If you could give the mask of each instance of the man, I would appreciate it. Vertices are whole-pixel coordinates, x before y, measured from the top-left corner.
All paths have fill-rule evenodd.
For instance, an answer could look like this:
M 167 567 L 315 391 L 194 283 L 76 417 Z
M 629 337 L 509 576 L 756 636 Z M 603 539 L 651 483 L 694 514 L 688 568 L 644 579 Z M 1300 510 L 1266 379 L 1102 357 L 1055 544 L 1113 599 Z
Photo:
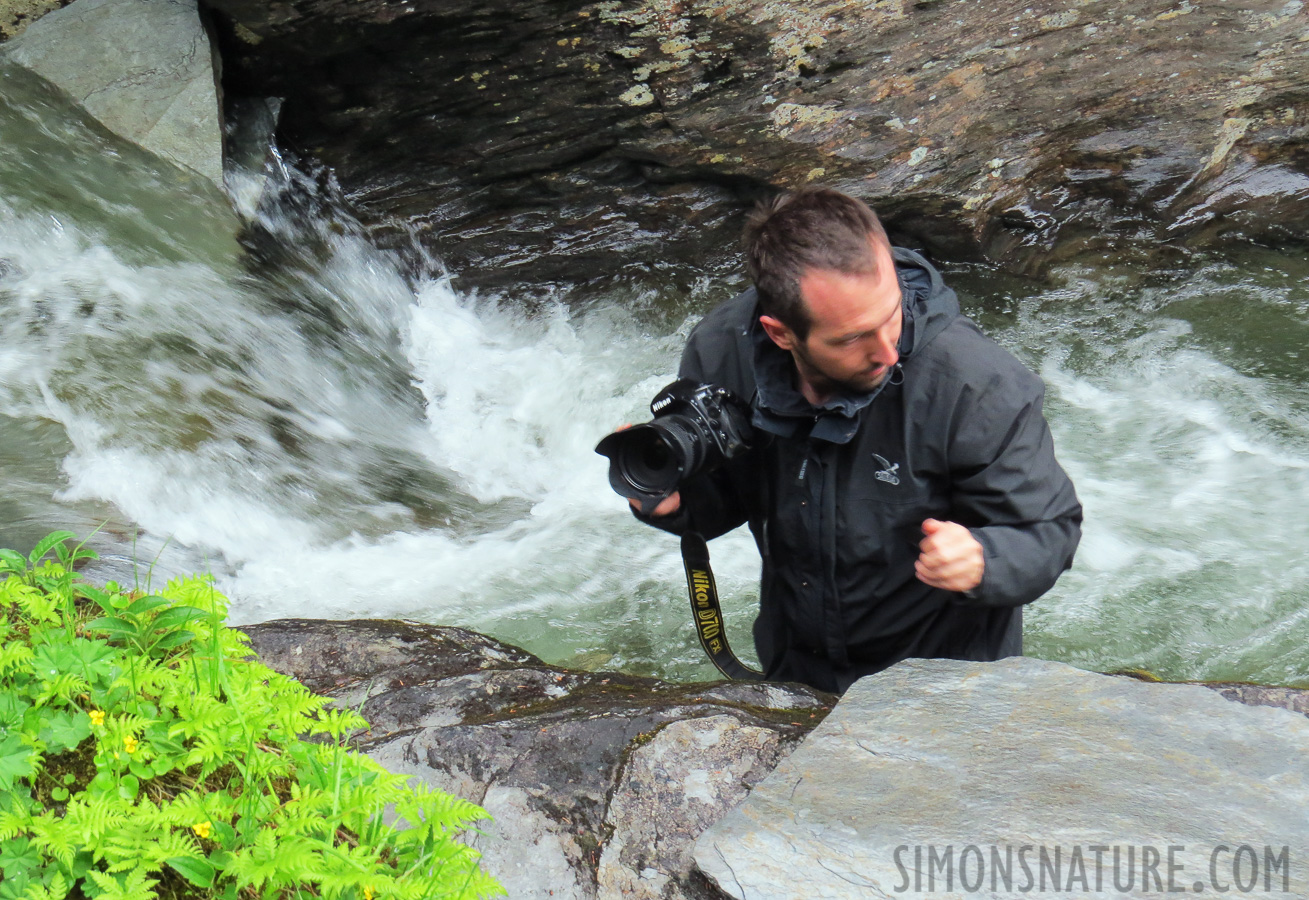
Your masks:
M 691 529 L 710 539 L 748 521 L 763 559 L 760 612 L 753 631 L 767 679 L 803 681 L 822 690 L 842 692 L 856 679 L 910 657 L 992 660 L 1021 653 L 1021 605 L 1036 600 L 1070 566 L 1080 535 L 1081 509 L 1071 483 L 1056 461 L 1042 409 L 1043 386 L 1038 378 L 960 314 L 956 297 L 932 266 L 915 252 L 891 247 L 876 216 L 862 202 L 830 189 L 813 188 L 782 196 L 755 213 L 746 229 L 746 263 L 754 287 L 710 312 L 690 335 L 681 363 L 680 377 L 722 385 L 750 404 L 757 438 L 752 450 L 709 475 L 693 478 L 643 519 L 677 534 Z

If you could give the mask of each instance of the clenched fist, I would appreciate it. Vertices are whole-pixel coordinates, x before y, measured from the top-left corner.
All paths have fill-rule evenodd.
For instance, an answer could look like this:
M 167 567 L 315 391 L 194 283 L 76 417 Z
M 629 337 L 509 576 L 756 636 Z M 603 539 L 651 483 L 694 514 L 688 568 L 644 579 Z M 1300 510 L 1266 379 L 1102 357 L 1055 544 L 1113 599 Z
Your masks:
M 978 586 L 982 580 L 984 569 L 983 548 L 967 528 L 957 523 L 928 518 L 921 524 L 924 537 L 919 545 L 920 553 L 915 568 L 918 579 L 933 587 L 956 592 L 965 592 Z

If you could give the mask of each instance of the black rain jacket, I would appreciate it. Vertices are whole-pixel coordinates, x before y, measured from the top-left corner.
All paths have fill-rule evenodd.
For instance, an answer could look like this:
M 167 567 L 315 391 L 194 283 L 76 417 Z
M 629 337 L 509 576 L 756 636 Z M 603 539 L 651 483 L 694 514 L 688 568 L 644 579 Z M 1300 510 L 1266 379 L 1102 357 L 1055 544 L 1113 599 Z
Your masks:
M 1021 630 L 1019 607 L 1040 597 L 1072 563 L 1083 514 L 1071 483 L 1057 461 L 1042 410 L 1043 382 L 960 313 L 957 299 L 934 268 L 915 252 L 894 249 L 904 306 L 900 367 L 872 394 L 839 396 L 816 409 L 793 387 L 793 360 L 762 331 L 754 288 L 712 310 L 691 333 L 680 365 L 680 377 L 722 385 L 751 403 L 756 440 L 752 449 L 715 472 L 690 480 L 681 488 L 682 508 L 673 516 L 643 520 L 677 534 L 691 528 L 709 540 L 747 521 L 762 557 L 760 612 L 754 628 L 756 647 L 768 678 L 805 681 L 824 690 L 842 691 L 857 678 L 911 657 L 987 660 L 999 658 Z M 983 582 L 966 596 L 929 587 L 914 576 L 922 523 L 928 517 L 965 524 L 984 548 Z

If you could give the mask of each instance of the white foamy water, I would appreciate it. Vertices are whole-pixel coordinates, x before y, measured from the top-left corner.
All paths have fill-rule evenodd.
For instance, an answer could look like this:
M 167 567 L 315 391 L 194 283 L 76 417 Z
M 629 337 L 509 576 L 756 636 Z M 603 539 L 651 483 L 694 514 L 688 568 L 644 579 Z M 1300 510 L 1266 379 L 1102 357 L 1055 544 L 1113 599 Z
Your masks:
M 636 523 L 607 485 L 605 460 L 593 453 L 596 440 L 619 423 L 648 418 L 648 398 L 670 379 L 681 335 L 645 336 L 636 320 L 618 308 L 599 308 L 579 318 L 557 303 L 528 316 L 501 300 L 461 297 L 440 280 L 423 283 L 416 292 L 405 341 L 415 379 L 426 401 L 427 456 L 445 469 L 487 514 L 478 529 L 400 530 L 376 540 L 357 536 L 326 546 L 305 545 L 283 556 L 250 560 L 228 587 L 247 600 L 241 612 L 261 618 L 288 614 L 284 598 L 300 593 L 316 597 L 323 616 L 402 616 L 438 622 L 457 622 L 504 636 L 554 659 L 630 664 L 648 670 L 664 669 L 653 657 L 673 648 L 683 668 L 703 668 L 683 632 L 682 586 L 675 540 Z M 724 564 L 724 576 L 746 586 L 756 573 L 746 535 L 727 541 L 738 553 Z
M 583 303 L 563 292 L 546 302 L 460 293 L 435 265 L 417 277 L 359 237 L 349 223 L 304 217 L 302 207 L 266 204 L 256 237 L 242 250 L 221 204 L 138 160 L 114 163 L 94 177 L 37 165 L 21 141 L 0 145 L 0 476 L 8 525 L 0 544 L 30 544 L 43 531 L 68 525 L 84 533 L 108 519 L 97 547 L 120 558 L 132 555 L 131 531 L 142 530 L 137 555 L 160 554 L 159 573 L 206 567 L 216 572 L 240 623 L 285 616 L 406 618 L 471 627 L 524 646 L 553 662 L 698 678 L 713 677 L 690 630 L 676 540 L 636 523 L 609 487 L 595 443 L 617 424 L 648 419 L 648 399 L 671 378 L 690 319 L 670 308 L 705 310 L 728 291 L 704 284 L 693 297 L 637 298 L 626 292 Z M 1104 271 L 1072 269 L 1012 296 L 959 272 L 966 301 L 993 334 L 1043 375 L 1057 447 L 1087 509 L 1085 536 L 1075 567 L 1028 615 L 1028 651 L 1099 670 L 1137 665 L 1170 677 L 1309 682 L 1309 514 L 1309 388 L 1298 355 L 1309 342 L 1309 295 L 1290 258 L 1264 256 L 1131 283 Z M 742 531 L 713 542 L 714 561 L 737 648 L 746 658 L 758 560 L 749 536 Z M 51 111 L 42 137 L 74 147 L 94 139 Z M 182 231 L 168 218 L 186 203 L 205 228 Z M 11 105 L 0 129 L 40 116 Z

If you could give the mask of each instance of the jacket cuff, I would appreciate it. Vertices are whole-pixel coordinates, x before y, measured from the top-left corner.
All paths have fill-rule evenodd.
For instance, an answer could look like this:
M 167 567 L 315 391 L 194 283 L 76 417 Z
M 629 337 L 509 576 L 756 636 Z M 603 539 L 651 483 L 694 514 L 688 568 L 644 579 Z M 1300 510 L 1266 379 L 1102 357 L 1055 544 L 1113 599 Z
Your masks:
M 982 548 L 983 558 L 983 571 L 982 578 L 978 585 L 967 591 L 962 592 L 963 598 L 976 603 L 985 604 L 987 595 L 988 579 L 993 571 L 992 561 L 993 557 L 992 549 L 980 529 L 970 527 L 969 532 Z

